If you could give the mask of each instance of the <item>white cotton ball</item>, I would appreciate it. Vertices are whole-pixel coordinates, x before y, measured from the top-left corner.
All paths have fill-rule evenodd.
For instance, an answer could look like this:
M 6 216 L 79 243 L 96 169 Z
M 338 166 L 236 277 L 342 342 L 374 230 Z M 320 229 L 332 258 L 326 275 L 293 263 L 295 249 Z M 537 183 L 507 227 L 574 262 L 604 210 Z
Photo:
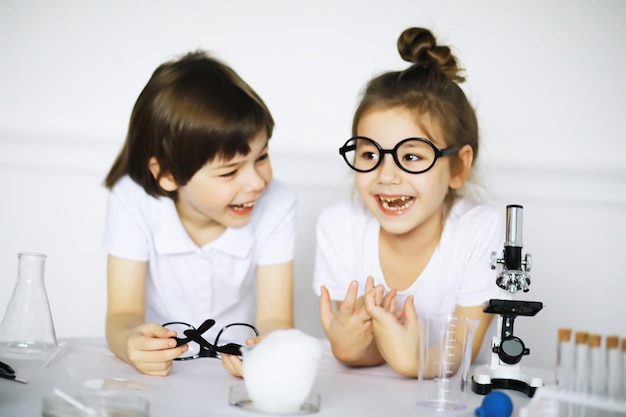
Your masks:
M 308 335 L 297 329 L 285 329 L 272 332 L 254 347 L 243 352 L 243 364 L 244 382 L 250 398 L 258 410 L 268 412 L 279 413 L 299 411 L 310 392 L 317 375 L 322 352 L 320 340 Z

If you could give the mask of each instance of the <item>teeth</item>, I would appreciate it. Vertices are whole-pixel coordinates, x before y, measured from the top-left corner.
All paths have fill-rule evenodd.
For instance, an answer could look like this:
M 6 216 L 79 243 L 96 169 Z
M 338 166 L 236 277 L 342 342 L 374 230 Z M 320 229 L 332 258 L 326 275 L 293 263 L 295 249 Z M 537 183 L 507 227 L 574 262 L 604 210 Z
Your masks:
M 397 198 L 387 198 L 379 196 L 379 200 L 384 208 L 388 210 L 393 210 L 397 211 L 406 209 L 411 205 L 414 199 L 408 196 L 404 196 Z
M 249 202 L 251 203 L 246 203 L 234 205 L 234 207 L 241 208 L 248 208 L 253 207 L 255 203 L 253 202 Z
M 388 202 L 401 201 L 403 202 L 412 199 L 412 197 L 404 196 L 397 198 L 387 198 L 378 196 L 381 201 Z

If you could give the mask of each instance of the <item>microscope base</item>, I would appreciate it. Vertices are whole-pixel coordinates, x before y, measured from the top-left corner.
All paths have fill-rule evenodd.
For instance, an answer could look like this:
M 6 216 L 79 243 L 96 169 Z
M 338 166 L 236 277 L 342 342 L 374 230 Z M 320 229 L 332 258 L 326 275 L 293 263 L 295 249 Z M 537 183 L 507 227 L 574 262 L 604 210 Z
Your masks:
M 543 382 L 541 378 L 537 377 L 532 377 L 518 369 L 511 369 L 505 366 L 496 368 L 492 368 L 486 365 L 477 367 L 472 377 L 472 391 L 481 395 L 486 395 L 493 389 L 511 389 L 519 391 L 525 394 L 529 397 L 533 397 L 537 388 L 543 386 Z

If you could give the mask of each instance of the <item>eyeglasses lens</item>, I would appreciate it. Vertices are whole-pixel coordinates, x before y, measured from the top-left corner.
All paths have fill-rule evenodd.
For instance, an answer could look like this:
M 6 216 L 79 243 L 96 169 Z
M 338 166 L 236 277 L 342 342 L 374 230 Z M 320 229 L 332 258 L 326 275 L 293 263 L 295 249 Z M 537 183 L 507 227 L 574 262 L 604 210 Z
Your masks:
M 434 163 L 436 156 L 435 149 L 427 142 L 416 139 L 411 139 L 403 142 L 395 151 L 395 161 L 400 164 L 406 171 L 418 173 L 428 170 Z M 382 158 L 381 151 L 372 140 L 365 138 L 352 138 L 346 144 L 344 157 L 350 166 L 358 171 L 362 171 L 366 172 L 376 168 Z
M 180 323 L 172 323 L 165 326 L 166 329 L 175 331 L 178 338 L 183 338 L 187 337 L 183 331 L 190 329 L 194 330 L 194 327 Z M 198 355 L 200 351 L 200 346 L 197 342 L 193 341 L 189 341 L 187 344 L 189 349 L 179 357 L 183 359 L 186 358 L 190 358 Z
M 223 328 L 223 329 L 215 343 L 218 346 L 223 346 L 232 343 L 237 344 L 242 346 L 246 346 L 246 340 L 257 337 L 257 335 L 253 327 L 243 324 L 233 324 Z

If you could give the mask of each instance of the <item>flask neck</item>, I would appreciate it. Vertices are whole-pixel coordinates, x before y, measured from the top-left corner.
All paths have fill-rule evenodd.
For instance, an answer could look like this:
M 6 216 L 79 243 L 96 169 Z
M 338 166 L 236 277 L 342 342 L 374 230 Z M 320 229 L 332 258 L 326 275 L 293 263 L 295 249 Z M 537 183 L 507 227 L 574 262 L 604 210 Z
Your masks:
M 39 282 L 44 280 L 44 274 L 45 262 L 47 257 L 45 254 L 35 253 L 18 253 L 18 281 L 27 282 Z

